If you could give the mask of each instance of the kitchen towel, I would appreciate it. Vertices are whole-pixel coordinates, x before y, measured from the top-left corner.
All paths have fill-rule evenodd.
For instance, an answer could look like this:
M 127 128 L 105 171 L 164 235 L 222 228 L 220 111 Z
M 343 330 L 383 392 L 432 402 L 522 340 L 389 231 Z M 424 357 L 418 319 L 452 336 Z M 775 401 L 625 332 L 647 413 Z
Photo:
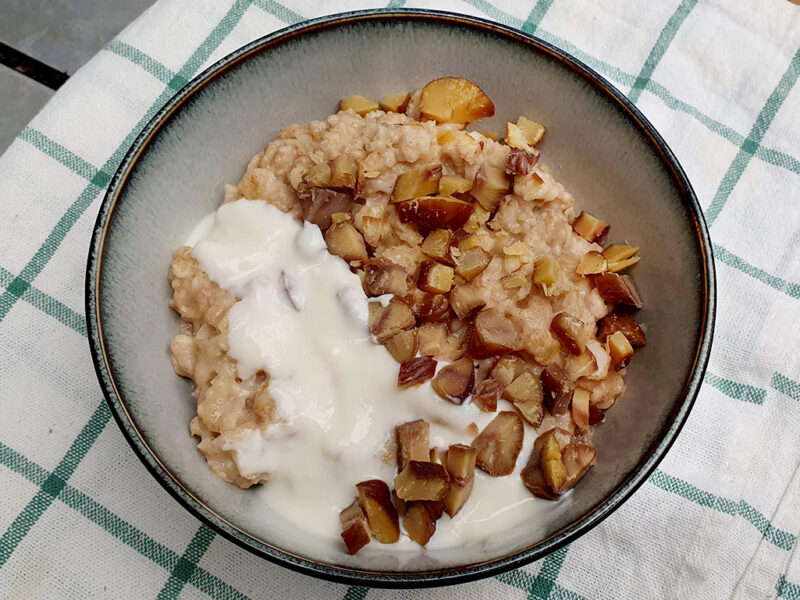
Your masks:
M 148 474 L 119 432 L 101 395 L 89 355 L 83 309 L 85 259 L 96 214 L 108 181 L 137 134 L 165 102 L 191 78 L 233 50 L 276 29 L 327 13 L 382 6 L 375 0 L 221 0 L 159 0 L 72 77 L 0 157 L 0 598 L 169 598 L 438 599 L 451 598 L 614 599 L 685 598 L 800 599 L 800 255 L 800 7 L 786 0 L 449 0 L 428 3 L 392 0 L 388 6 L 436 8 L 481 16 L 526 31 L 570 53 L 610 80 L 644 112 L 672 147 L 696 189 L 711 232 L 718 279 L 718 318 L 709 368 L 697 402 L 679 438 L 651 478 L 613 515 L 574 543 L 527 567 L 492 578 L 449 588 L 393 591 L 350 587 L 305 577 L 259 559 L 222 538 L 183 510 Z

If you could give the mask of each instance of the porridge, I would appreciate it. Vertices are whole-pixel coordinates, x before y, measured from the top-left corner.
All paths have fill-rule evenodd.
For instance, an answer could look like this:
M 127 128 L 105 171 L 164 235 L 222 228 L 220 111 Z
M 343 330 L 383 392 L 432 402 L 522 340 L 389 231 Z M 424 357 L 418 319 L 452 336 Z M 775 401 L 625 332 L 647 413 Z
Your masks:
M 625 389 L 623 378 L 635 347 L 645 346 L 645 333 L 630 314 L 643 304 L 627 269 L 639 261 L 638 248 L 624 244 L 604 245 L 610 226 L 585 211 L 576 216 L 572 197 L 540 161 L 537 146 L 546 130 L 526 117 L 507 123 L 504 135 L 466 130 L 466 124 L 494 114 L 494 104 L 478 86 L 461 78 L 434 79 L 416 94 L 395 94 L 376 103 L 357 95 L 341 101 L 339 112 L 322 121 L 287 126 L 248 166 L 238 186 L 227 186 L 223 205 L 196 228 L 187 244 L 175 252 L 169 274 L 173 307 L 182 320 L 169 352 L 175 373 L 193 380 L 198 411 L 189 428 L 213 473 L 240 488 L 259 487 L 274 510 L 315 532 L 341 537 L 351 554 L 370 542 L 450 546 L 539 517 L 543 506 L 569 492 L 597 460 L 591 431 Z

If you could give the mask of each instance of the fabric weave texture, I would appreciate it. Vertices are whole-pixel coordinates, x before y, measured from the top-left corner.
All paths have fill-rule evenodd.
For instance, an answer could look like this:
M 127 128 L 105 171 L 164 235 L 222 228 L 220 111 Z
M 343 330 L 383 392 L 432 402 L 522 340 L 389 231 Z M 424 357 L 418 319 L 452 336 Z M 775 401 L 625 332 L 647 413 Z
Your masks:
M 708 373 L 690 418 L 672 449 L 650 479 L 613 515 L 574 543 L 525 568 L 482 581 L 441 589 L 393 591 L 359 588 L 319 581 L 270 564 L 226 541 L 184 511 L 145 470 L 113 423 L 94 375 L 83 316 L 84 269 L 90 236 L 101 198 L 118 164 L 142 127 L 188 80 L 236 48 L 279 28 L 334 11 L 331 4 L 317 0 L 160 0 L 72 77 L 0 158 L 0 561 L 0 598 L 340 598 L 345 600 L 479 598 L 559 599 L 682 598 L 800 599 L 800 249 L 800 7 L 784 0 L 484 0 L 390 1 L 389 7 L 437 8 L 484 17 L 529 32 L 577 57 L 611 81 L 645 113 L 673 149 L 696 189 L 710 229 L 718 277 L 718 318 Z M 346 0 L 335 3 L 335 12 L 388 5 L 375 0 Z

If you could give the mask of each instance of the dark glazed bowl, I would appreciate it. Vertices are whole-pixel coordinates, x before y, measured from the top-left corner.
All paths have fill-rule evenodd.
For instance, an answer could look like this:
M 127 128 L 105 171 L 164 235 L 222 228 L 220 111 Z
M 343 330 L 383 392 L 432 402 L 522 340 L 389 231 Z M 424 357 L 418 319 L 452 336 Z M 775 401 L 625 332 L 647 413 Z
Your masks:
M 116 420 L 137 454 L 160 483 L 193 514 L 237 544 L 276 563 L 315 576 L 353 584 L 388 587 L 433 586 L 473 580 L 524 565 L 579 537 L 616 509 L 648 477 L 678 435 L 698 391 L 707 361 L 714 320 L 715 286 L 711 249 L 698 202 L 672 152 L 643 115 L 602 77 L 558 49 L 515 30 L 475 18 L 435 12 L 381 10 L 347 14 L 316 20 L 269 35 L 227 56 L 190 83 L 157 114 L 134 143 L 112 181 L 98 216 L 88 260 L 86 310 L 91 347 L 98 377 Z M 168 309 L 169 289 L 165 280 L 172 254 L 199 220 L 221 202 L 223 184 L 238 182 L 249 159 L 286 124 L 323 119 L 335 109 L 337 99 L 356 93 L 376 98 L 401 90 L 417 89 L 430 79 L 445 75 L 463 76 L 478 83 L 496 103 L 498 116 L 480 124 L 480 129 L 501 129 L 503 122 L 523 114 L 546 125 L 548 133 L 542 146 L 544 160 L 575 197 L 578 204 L 612 223 L 611 239 L 636 241 L 645 259 L 633 271 L 647 307 L 639 316 L 648 326 L 648 347 L 637 355 L 628 377 L 628 390 L 595 433 L 600 461 L 569 497 L 558 503 L 547 520 L 518 530 L 498 532 L 483 542 L 406 558 L 368 548 L 350 558 L 338 544 L 299 533 L 295 527 L 260 507 L 252 494 L 221 482 L 206 467 L 187 428 L 195 410 L 188 383 L 175 376 L 168 361 L 168 343 L 177 329 L 177 317 Z

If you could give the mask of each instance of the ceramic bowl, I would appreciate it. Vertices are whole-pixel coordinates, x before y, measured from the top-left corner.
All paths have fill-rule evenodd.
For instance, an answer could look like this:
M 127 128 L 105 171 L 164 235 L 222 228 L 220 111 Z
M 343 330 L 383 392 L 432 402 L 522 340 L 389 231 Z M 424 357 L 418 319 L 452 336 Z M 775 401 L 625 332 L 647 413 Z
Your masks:
M 92 240 L 87 276 L 87 320 L 97 374 L 119 426 L 152 475 L 193 514 L 233 542 L 278 564 L 323 578 L 370 586 L 424 586 L 463 582 L 514 568 L 539 558 L 580 536 L 616 509 L 647 478 L 677 436 L 698 391 L 708 357 L 714 314 L 714 275 L 709 240 L 696 197 L 674 155 L 644 116 L 602 77 L 562 51 L 525 34 L 483 20 L 436 12 L 383 10 L 339 15 L 288 28 L 260 39 L 226 57 L 191 82 L 152 119 L 120 165 L 102 205 Z M 210 472 L 187 429 L 195 410 L 190 384 L 174 375 L 168 359 L 168 346 L 179 321 L 168 305 L 171 291 L 165 280 L 173 249 L 180 247 L 194 225 L 221 202 L 224 184 L 238 182 L 250 158 L 288 124 L 323 119 L 335 110 L 338 99 L 357 93 L 376 98 L 401 90 L 418 89 L 429 80 L 446 74 L 476 81 L 493 100 L 499 112 L 479 128 L 501 130 L 505 121 L 522 114 L 546 125 L 547 135 L 541 147 L 545 161 L 583 207 L 611 222 L 614 239 L 636 240 L 644 260 L 633 271 L 646 305 L 639 318 L 647 325 L 648 347 L 637 355 L 627 378 L 628 389 L 595 434 L 600 460 L 569 497 L 554 505 L 547 519 L 513 531 L 499 531 L 480 543 L 404 557 L 369 546 L 351 558 L 338 542 L 311 537 L 259 505 L 254 494 L 222 482 Z

